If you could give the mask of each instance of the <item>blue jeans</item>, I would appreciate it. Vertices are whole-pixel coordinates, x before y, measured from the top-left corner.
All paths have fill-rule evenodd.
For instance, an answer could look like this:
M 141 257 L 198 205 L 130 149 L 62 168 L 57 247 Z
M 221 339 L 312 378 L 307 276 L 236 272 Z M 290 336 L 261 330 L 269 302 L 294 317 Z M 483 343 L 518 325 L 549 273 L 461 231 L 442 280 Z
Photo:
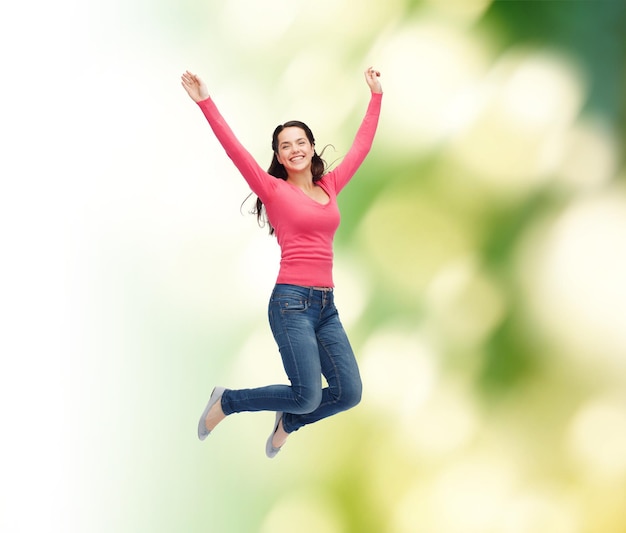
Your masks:
M 283 428 L 288 434 L 302 427 L 355 406 L 361 400 L 362 386 L 356 359 L 335 307 L 333 291 L 278 283 L 272 293 L 268 308 L 269 322 L 280 352 L 285 370 L 291 385 L 273 385 L 250 389 L 226 390 L 221 398 L 222 408 L 225 414 L 248 411 L 283 411 Z M 322 388 L 321 375 L 325 377 L 328 387 Z

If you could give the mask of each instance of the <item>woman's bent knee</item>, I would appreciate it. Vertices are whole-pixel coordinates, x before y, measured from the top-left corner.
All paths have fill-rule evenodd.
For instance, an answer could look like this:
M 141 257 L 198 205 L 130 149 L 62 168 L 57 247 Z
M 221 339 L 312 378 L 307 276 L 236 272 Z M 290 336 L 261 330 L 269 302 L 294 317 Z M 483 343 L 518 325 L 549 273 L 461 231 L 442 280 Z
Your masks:
M 289 411 L 293 414 L 307 414 L 313 412 L 320 406 L 322 399 L 322 390 L 321 389 L 312 390 L 305 393 L 301 393 L 296 396 L 296 406 Z
M 360 403 L 362 396 L 362 386 L 359 381 L 352 386 L 344 389 L 338 399 L 338 402 L 342 409 L 346 410 L 354 407 Z

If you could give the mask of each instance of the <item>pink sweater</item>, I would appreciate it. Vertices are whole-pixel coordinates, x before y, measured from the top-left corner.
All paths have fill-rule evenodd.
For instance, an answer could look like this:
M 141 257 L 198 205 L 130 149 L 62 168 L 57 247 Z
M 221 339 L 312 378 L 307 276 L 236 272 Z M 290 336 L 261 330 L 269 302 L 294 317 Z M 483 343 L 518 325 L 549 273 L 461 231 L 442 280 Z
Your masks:
M 263 202 L 281 249 L 280 269 L 276 283 L 306 286 L 333 287 L 332 269 L 333 263 L 333 239 L 341 219 L 336 199 L 338 194 L 353 176 L 370 150 L 378 123 L 383 94 L 372 93 L 367 111 L 350 149 L 339 165 L 328 173 L 317 183 L 328 194 L 330 201 L 323 205 L 308 196 L 299 188 L 281 179 L 270 175 L 259 166 L 251 155 L 241 144 L 223 118 L 211 98 L 198 103 L 217 138 L 252 190 Z

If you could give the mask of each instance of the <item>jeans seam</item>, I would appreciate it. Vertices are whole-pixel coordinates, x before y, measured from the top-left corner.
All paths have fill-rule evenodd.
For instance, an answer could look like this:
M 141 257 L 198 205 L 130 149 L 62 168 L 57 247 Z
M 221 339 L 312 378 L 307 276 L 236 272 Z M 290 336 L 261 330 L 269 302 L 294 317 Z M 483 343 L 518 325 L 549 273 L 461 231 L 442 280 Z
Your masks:
M 335 360 L 331 355 L 331 352 L 327 348 L 325 344 L 318 334 L 316 334 L 316 338 L 319 346 L 323 348 L 331 362 L 334 372 L 335 376 L 337 376 L 338 372 L 337 366 Z M 337 399 L 332 399 L 331 388 L 330 383 L 328 387 L 329 393 L 331 400 L 323 405 L 330 405 L 338 403 L 339 399 L 342 394 L 342 388 L 340 380 L 337 380 L 337 384 L 338 394 Z
M 298 380 L 298 383 L 301 383 L 301 378 L 298 365 L 295 360 L 295 352 L 294 348 L 292 344 L 292 340 L 287 330 L 287 326 L 284 320 L 280 319 L 281 324 L 282 334 L 286 337 L 289 348 L 289 354 L 291 358 L 291 364 L 295 369 L 296 376 Z M 282 309 L 278 306 L 279 313 L 282 315 Z M 293 381 L 291 385 L 293 391 Z

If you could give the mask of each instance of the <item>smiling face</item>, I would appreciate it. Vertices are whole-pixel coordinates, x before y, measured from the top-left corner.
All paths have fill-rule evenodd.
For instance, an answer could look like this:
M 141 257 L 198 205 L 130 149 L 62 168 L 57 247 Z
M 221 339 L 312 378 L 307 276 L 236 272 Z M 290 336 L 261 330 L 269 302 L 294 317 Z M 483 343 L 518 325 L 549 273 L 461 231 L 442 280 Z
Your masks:
M 314 153 L 314 145 L 309 141 L 305 132 L 302 128 L 296 127 L 286 127 L 278 134 L 278 143 L 276 155 L 278 162 L 284 166 L 288 174 L 302 173 L 304 171 L 310 171 L 311 163 Z

